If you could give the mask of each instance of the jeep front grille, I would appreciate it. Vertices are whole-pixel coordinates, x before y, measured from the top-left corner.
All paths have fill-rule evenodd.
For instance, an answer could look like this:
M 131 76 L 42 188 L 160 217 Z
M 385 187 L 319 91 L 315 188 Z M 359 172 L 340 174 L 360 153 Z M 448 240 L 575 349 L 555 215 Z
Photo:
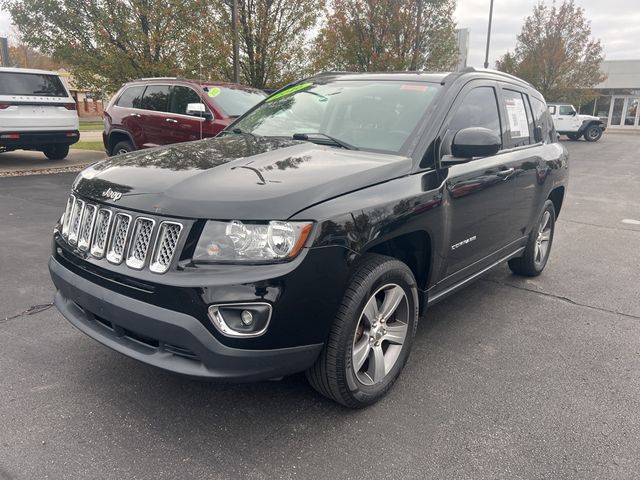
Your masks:
M 130 268 L 141 270 L 148 266 L 153 273 L 164 273 L 170 268 L 178 247 L 183 224 L 179 222 L 132 215 L 119 210 L 90 203 L 71 195 L 67 203 L 62 225 L 62 237 L 71 245 L 76 245 L 79 250 L 88 251 L 91 256 L 98 259 L 106 258 L 107 262 L 118 265 L 124 262 Z
M 157 273 L 164 273 L 169 267 L 174 254 L 176 250 L 182 228 L 182 224 L 174 222 L 165 221 L 160 224 L 158 238 L 154 249 L 154 253 L 150 267 L 150 271 Z

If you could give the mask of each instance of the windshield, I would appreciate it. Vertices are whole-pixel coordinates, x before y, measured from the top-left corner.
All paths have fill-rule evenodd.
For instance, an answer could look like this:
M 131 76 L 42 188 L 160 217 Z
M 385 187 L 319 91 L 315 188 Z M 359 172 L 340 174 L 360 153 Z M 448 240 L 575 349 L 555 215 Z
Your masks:
M 208 86 L 203 88 L 212 99 L 228 116 L 233 117 L 239 116 L 243 114 L 265 98 L 266 94 L 257 90 L 247 90 L 218 86 Z
M 37 96 L 67 97 L 67 93 L 59 77 L 54 75 L 23 73 L 7 72 L 0 72 L 0 95 L 14 95 Z
M 264 136 L 278 136 L 291 137 L 296 134 L 314 133 L 333 137 L 356 148 L 398 152 L 415 128 L 440 88 L 437 83 L 388 81 L 355 81 L 349 80 L 324 83 L 301 83 L 273 95 L 261 105 L 234 124 L 234 131 Z

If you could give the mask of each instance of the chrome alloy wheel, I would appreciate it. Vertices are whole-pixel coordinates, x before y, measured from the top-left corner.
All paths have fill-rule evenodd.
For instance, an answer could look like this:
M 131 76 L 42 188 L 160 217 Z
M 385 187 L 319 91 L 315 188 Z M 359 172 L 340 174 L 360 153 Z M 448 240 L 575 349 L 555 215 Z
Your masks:
M 353 340 L 352 357 L 352 367 L 356 377 L 363 385 L 373 385 L 382 381 L 395 365 L 400 355 L 408 332 L 409 314 L 409 304 L 405 291 L 396 284 L 387 284 L 378 289 L 368 300 L 359 319 Z
M 538 227 L 535 248 L 534 261 L 537 266 L 543 265 L 545 263 L 549 250 L 552 231 L 552 225 L 550 221 L 551 215 L 549 211 L 545 211 L 540 222 Z

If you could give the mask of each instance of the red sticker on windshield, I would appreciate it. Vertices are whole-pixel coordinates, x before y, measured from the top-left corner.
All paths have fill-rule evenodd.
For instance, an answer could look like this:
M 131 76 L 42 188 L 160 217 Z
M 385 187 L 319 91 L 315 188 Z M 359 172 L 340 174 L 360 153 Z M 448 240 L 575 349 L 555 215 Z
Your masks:
M 427 85 L 401 85 L 401 90 L 419 91 L 423 92 L 427 91 L 428 87 Z

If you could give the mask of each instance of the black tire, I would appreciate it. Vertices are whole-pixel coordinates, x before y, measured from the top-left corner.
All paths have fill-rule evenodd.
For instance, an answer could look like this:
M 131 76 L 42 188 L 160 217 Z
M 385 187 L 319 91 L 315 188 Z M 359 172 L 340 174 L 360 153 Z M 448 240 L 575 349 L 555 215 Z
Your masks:
M 569 139 L 574 141 L 579 140 L 580 136 L 581 135 L 575 134 L 570 134 L 572 133 L 568 134 L 567 135 L 567 136 Z
M 584 137 L 586 141 L 591 142 L 595 142 L 599 140 L 602 136 L 602 129 L 597 125 L 593 124 L 589 126 L 588 126 L 584 133 Z
M 69 145 L 51 145 L 43 149 L 43 152 L 46 157 L 51 160 L 61 160 L 65 159 L 68 155 L 69 151 Z
M 551 200 L 547 200 L 542 211 L 539 216 L 529 238 L 527 245 L 521 257 L 511 259 L 508 263 L 509 267 L 514 274 L 531 277 L 540 275 L 544 269 L 548 260 L 551 251 L 555 229 L 555 223 L 556 215 L 554 206 Z M 548 242 L 543 254 L 539 258 L 538 255 L 542 248 L 540 239 L 542 235 L 541 230 L 546 224 L 544 219 L 548 211 L 548 216 L 549 231 Z
M 418 298 L 416 281 L 409 267 L 397 259 L 380 255 L 369 254 L 364 257 L 352 276 L 350 285 L 345 293 L 325 346 L 316 362 L 306 373 L 309 382 L 319 393 L 345 406 L 352 408 L 361 408 L 376 402 L 390 389 L 402 370 L 409 356 L 418 321 Z M 363 367 L 379 358 L 374 353 L 373 334 L 375 326 L 379 335 L 375 339 L 375 348 L 382 353 L 384 359 L 388 352 L 392 362 L 387 373 L 386 362 L 383 375 L 378 381 L 371 379 L 371 384 L 365 384 L 360 379 L 363 372 L 356 372 L 353 366 L 354 345 L 362 341 L 369 346 L 366 354 L 362 356 L 364 360 Z M 382 317 L 376 317 L 380 323 L 369 324 L 366 337 L 360 332 L 364 321 L 368 322 L 364 309 L 372 300 L 376 306 L 375 311 L 381 306 L 380 314 L 384 313 L 384 303 L 379 304 L 376 295 L 392 290 L 398 295 L 404 294 L 386 324 Z M 390 332 L 394 325 L 405 332 L 402 343 L 386 342 L 387 326 Z M 401 314 L 406 321 L 402 322 L 398 321 Z M 379 326 L 385 327 L 383 336 Z
M 111 152 L 112 156 L 124 154 L 134 151 L 135 149 L 131 143 L 130 141 L 125 140 L 117 143 L 116 144 L 113 148 Z

